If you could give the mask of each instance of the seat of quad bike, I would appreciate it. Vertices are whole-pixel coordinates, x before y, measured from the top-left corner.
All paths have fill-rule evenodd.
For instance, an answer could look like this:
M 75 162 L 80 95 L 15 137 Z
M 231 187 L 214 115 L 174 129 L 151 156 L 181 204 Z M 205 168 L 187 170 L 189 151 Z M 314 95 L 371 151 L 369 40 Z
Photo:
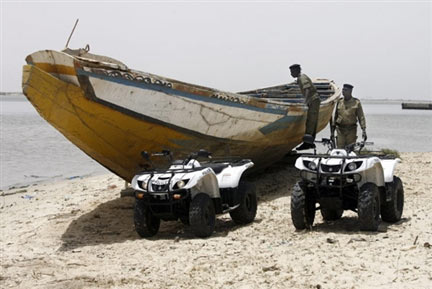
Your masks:
M 215 174 L 219 174 L 221 171 L 229 166 L 229 164 L 223 163 L 206 163 L 208 164 L 203 164 L 204 167 L 207 167 L 212 168 L 215 173 Z

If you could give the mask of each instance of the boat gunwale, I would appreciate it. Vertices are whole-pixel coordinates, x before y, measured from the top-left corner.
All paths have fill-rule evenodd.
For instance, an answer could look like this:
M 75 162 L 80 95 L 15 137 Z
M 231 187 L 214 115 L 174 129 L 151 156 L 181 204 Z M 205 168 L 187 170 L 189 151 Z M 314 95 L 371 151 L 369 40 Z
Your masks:
M 117 69 L 113 67 L 109 66 L 107 67 L 103 65 L 101 66 L 85 65 L 85 61 L 82 66 L 92 68 L 97 68 L 113 70 L 117 70 L 125 72 L 129 72 L 143 76 L 147 76 L 152 77 L 158 79 L 162 79 L 173 84 L 191 87 L 196 90 L 197 89 L 209 93 L 223 93 L 229 96 L 237 98 L 243 100 L 246 105 L 255 106 L 250 100 L 261 103 L 266 103 L 279 106 L 284 109 L 291 106 L 298 107 L 304 107 L 306 103 L 302 102 L 284 102 L 273 100 L 266 98 L 255 97 L 250 95 L 230 92 L 216 89 L 195 84 L 185 82 L 170 78 L 165 77 L 142 71 L 134 69 L 128 69 L 127 71 L 122 69 Z M 326 79 L 318 78 L 313 81 L 319 83 L 325 83 L 331 86 L 333 90 L 332 95 L 321 101 L 321 105 L 325 105 L 328 103 L 333 103 L 340 95 L 340 90 L 333 81 Z M 181 91 L 185 91 L 172 87 L 170 89 Z M 291 82 L 290 84 L 295 84 L 295 82 Z M 78 61 L 83 62 L 81 59 Z M 98 62 L 104 64 L 106 63 L 100 62 Z M 190 93 L 190 91 L 186 91 Z
M 86 67 L 93 69 L 117 70 L 127 73 L 132 73 L 144 76 L 152 77 L 156 79 L 161 79 L 176 85 L 191 88 L 183 90 L 178 88 L 171 87 L 171 89 L 210 98 L 216 98 L 211 95 L 205 95 L 208 94 L 223 94 L 227 96 L 226 102 L 236 103 L 229 98 L 234 98 L 239 100 L 239 102 L 247 106 L 256 107 L 262 109 L 275 109 L 283 111 L 287 111 L 289 107 L 292 107 L 305 110 L 306 104 L 303 102 L 283 102 L 266 98 L 257 97 L 246 94 L 235 93 L 216 89 L 195 84 L 185 82 L 170 78 L 165 77 L 142 71 L 128 68 L 125 64 L 121 66 L 115 63 L 106 62 L 80 56 L 69 54 L 63 51 L 49 50 L 41 50 L 28 55 L 30 56 L 39 52 L 56 53 L 62 54 L 73 59 L 75 64 L 75 70 Z M 341 91 L 332 80 L 318 78 L 313 81 L 320 83 L 327 83 L 333 88 L 333 94 L 321 101 L 321 106 L 333 105 L 340 96 Z M 272 106 L 267 108 L 265 104 Z M 193 93 L 197 91 L 202 93 Z M 292 82 L 288 84 L 296 84 Z

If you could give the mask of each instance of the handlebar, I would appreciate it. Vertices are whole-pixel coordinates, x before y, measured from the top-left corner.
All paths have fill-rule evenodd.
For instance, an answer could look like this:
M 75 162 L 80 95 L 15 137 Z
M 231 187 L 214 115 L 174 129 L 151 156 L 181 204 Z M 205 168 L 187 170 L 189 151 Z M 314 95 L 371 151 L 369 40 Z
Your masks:
M 314 142 L 319 143 L 327 144 L 331 143 L 331 139 L 325 138 L 320 139 L 322 140 L 317 140 Z
M 362 150 L 364 146 L 368 145 L 372 145 L 375 143 L 371 142 L 366 142 L 365 138 L 363 141 L 354 143 L 346 146 L 345 149 L 349 152 L 354 151 L 355 148 L 358 147 L 360 152 Z
M 366 142 L 366 139 L 364 139 L 360 142 L 357 142 L 346 146 L 345 149 L 349 152 L 356 150 L 354 149 L 358 147 L 360 152 L 366 145 L 372 145 L 375 143 L 371 142 Z M 321 143 L 326 146 L 328 147 L 329 151 L 337 147 L 333 138 L 322 138 L 321 140 L 317 140 L 314 142 L 319 143 Z
M 336 146 L 333 138 L 322 138 L 321 141 L 317 140 L 314 142 L 319 143 L 321 143 L 326 146 L 327 146 L 329 151 L 335 148 Z

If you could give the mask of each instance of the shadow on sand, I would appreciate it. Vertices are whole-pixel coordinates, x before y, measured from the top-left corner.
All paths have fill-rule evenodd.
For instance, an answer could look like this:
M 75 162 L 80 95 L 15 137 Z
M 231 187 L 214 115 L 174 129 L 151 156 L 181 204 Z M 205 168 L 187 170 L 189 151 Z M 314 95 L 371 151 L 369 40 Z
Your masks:
M 136 240 L 140 238 L 135 231 L 133 221 L 133 213 L 134 199 L 129 192 L 122 191 L 119 195 L 124 196 L 101 204 L 92 211 L 79 217 L 70 224 L 61 238 L 63 243 L 59 250 L 67 251 L 86 246 L 91 246 L 102 244 L 122 243 L 128 240 Z M 294 185 L 299 180 L 299 172 L 294 168 L 292 159 L 285 159 L 261 171 L 255 172 L 247 177 L 247 181 L 253 182 L 257 190 L 259 203 L 271 201 L 282 197 L 289 196 Z M 319 223 L 315 223 L 313 230 L 327 233 L 376 235 L 385 232 L 392 226 L 409 221 L 406 217 L 394 224 L 382 222 L 377 232 L 365 232 L 360 230 L 357 216 L 352 214 L 343 216 L 340 220 Z M 188 226 L 184 226 L 180 221 L 162 222 L 158 234 L 147 240 L 173 240 L 178 237 L 182 239 L 196 239 Z M 210 238 L 225 236 L 241 227 L 233 222 L 227 214 L 216 219 L 215 231 Z M 263 221 L 256 218 L 255 222 Z
M 377 232 L 369 231 L 361 231 L 360 228 L 357 216 L 343 216 L 341 219 L 333 221 L 325 221 L 321 223 L 316 223 L 313 227 L 313 231 L 328 233 L 346 234 L 349 235 L 355 234 L 374 235 L 385 233 L 393 226 L 396 226 L 403 223 L 410 221 L 410 218 L 403 218 L 399 221 L 395 223 L 389 223 L 382 221 L 379 226 Z M 316 214 L 319 214 L 318 210 Z
M 134 198 L 128 197 L 120 198 L 101 204 L 92 211 L 79 217 L 70 224 L 64 233 L 61 238 L 63 243 L 59 250 L 64 251 L 73 250 L 85 246 L 92 246 L 102 244 L 106 244 L 121 243 L 128 240 L 132 240 L 141 239 L 134 230 L 133 215 Z M 174 221 L 166 222 L 162 221 L 158 235 L 147 239 L 149 240 L 174 239 L 178 237 L 182 239 L 195 239 L 196 237 L 191 231 L 188 226 L 183 225 L 180 221 Z M 224 218 L 218 217 L 216 220 L 215 231 L 211 237 L 216 237 L 225 236 L 242 226 L 237 225 L 229 218 Z M 258 218 L 255 222 L 259 222 Z
M 134 198 L 127 192 L 122 192 L 119 194 L 125 197 L 115 199 L 101 204 L 92 211 L 79 217 L 70 224 L 64 233 L 61 238 L 63 243 L 59 250 L 65 251 L 74 249 L 85 246 L 92 246 L 100 244 L 107 244 L 120 243 L 129 240 L 141 239 L 134 230 L 133 215 Z M 286 195 L 290 192 L 298 176 L 296 171 L 291 162 L 284 160 L 264 170 L 256 172 L 252 175 L 248 176 L 248 180 L 254 183 L 257 189 L 259 202 L 264 202 L 273 200 Z M 184 226 L 180 221 L 168 222 L 161 222 L 160 230 L 157 235 L 148 240 L 173 239 L 179 237 L 182 239 L 194 239 L 196 238 L 190 230 L 188 226 Z M 229 214 L 216 219 L 215 231 L 210 238 L 214 237 L 225 236 L 230 232 L 234 231 L 242 226 L 237 225 L 230 219 Z M 262 220 L 256 219 L 255 222 L 259 222 Z

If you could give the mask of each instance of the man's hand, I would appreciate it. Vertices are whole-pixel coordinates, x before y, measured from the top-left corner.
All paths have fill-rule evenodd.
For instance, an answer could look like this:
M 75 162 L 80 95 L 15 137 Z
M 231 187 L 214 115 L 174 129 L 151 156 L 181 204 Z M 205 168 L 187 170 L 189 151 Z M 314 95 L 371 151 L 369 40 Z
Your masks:
M 362 133 L 362 137 L 365 142 L 367 140 L 367 136 L 365 128 Z

